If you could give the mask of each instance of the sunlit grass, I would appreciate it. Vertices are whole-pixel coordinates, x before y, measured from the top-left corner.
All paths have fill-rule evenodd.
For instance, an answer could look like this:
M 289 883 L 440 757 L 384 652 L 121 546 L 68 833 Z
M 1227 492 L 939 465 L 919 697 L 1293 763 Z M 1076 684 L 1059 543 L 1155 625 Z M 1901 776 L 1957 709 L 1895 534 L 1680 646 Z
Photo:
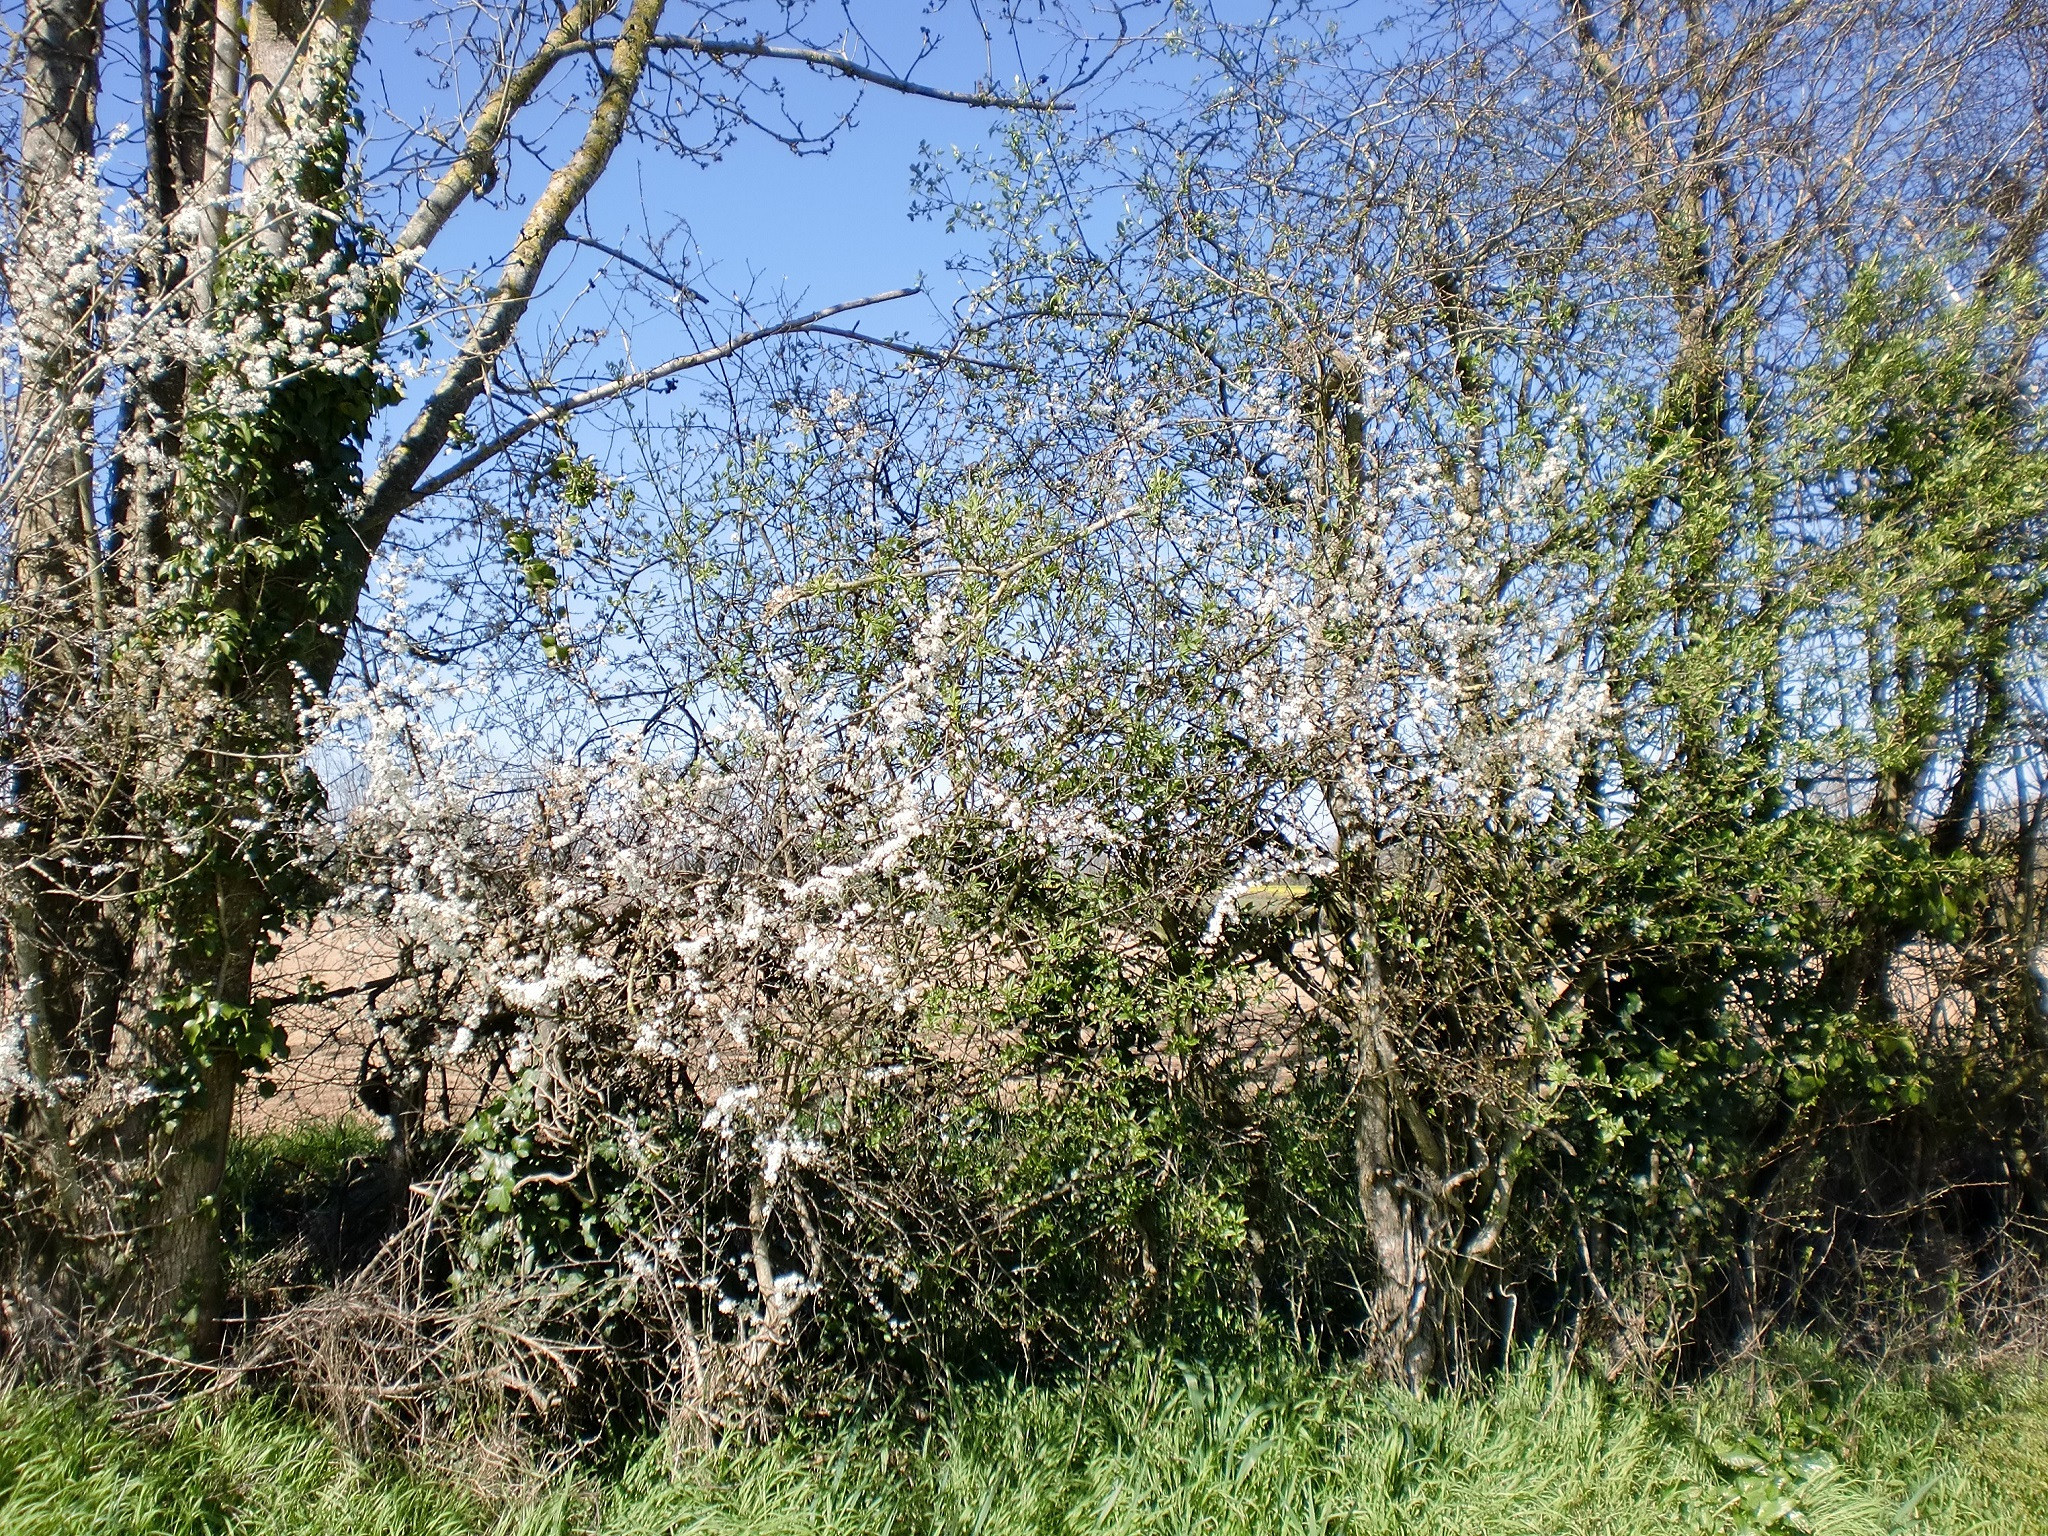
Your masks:
M 969 1390 L 927 1427 L 851 1425 L 708 1453 L 651 1443 L 623 1464 L 494 1501 L 432 1477 L 358 1463 L 308 1423 L 255 1406 L 184 1412 L 148 1431 L 121 1427 L 103 1413 L 24 1390 L 0 1399 L 0 1531 L 12 1536 L 256 1536 L 486 1532 L 515 1536 L 870 1536 L 973 1532 L 983 1536 L 1122 1536 L 1126 1533 L 1548 1533 L 1818 1532 L 2048 1532 L 2048 1381 L 2033 1371 L 1866 1372 L 1817 1352 L 1662 1395 L 1610 1386 L 1536 1355 L 1479 1390 L 1422 1397 L 1289 1363 L 1214 1371 L 1163 1360 L 1125 1364 L 1093 1384 Z

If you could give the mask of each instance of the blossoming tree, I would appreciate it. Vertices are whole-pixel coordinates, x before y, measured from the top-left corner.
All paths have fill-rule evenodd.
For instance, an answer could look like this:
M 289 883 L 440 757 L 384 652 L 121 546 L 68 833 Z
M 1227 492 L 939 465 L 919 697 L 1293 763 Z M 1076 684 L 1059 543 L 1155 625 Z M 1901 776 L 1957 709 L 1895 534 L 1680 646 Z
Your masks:
M 220 1270 L 215 1202 L 237 1083 L 273 1048 L 273 1028 L 251 990 L 252 967 L 309 890 L 301 854 L 320 796 L 301 764 L 301 705 L 335 677 L 371 562 L 398 517 L 570 415 L 732 353 L 758 333 L 713 337 L 656 366 L 615 370 L 577 389 L 518 348 L 581 211 L 630 136 L 688 157 L 690 121 L 715 145 L 776 98 L 761 69 L 807 69 L 858 85 L 986 106 L 1018 105 L 1008 92 L 939 90 L 807 37 L 802 7 L 756 22 L 733 6 L 641 0 L 391 19 L 394 44 L 412 23 L 445 27 L 438 60 L 448 92 L 410 103 L 424 114 L 390 184 L 369 185 L 358 162 L 363 50 L 378 39 L 369 5 L 197 0 L 111 14 L 94 0 L 31 0 L 20 39 L 20 139 L 6 198 L 7 757 L 10 1008 L 5 1050 L 19 1251 L 31 1274 L 82 1283 L 72 1301 L 175 1327 L 202 1353 L 218 1338 Z M 135 131 L 106 121 L 118 95 L 140 115 Z M 795 147 L 822 141 L 788 118 L 779 130 Z M 824 312 L 764 327 L 783 334 L 829 318 Z M 392 423 L 379 454 L 366 455 L 374 420 Z

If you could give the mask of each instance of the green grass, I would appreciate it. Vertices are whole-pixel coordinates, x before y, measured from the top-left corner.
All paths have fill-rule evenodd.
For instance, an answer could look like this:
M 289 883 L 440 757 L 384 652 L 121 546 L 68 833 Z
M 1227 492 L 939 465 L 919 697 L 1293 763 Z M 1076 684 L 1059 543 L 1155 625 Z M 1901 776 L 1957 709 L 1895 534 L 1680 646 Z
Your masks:
M 330 1197 L 346 1181 L 352 1170 L 383 1155 L 385 1145 L 372 1125 L 356 1116 L 331 1119 L 309 1119 L 288 1127 L 235 1138 L 230 1143 L 222 1187 L 223 1207 L 240 1218 L 241 1227 L 247 1228 L 251 1219 L 275 1221 L 300 1216 L 306 1206 Z
M 223 1194 L 230 1201 L 245 1201 L 255 1195 L 299 1193 L 333 1184 L 341 1177 L 352 1161 L 380 1156 L 385 1146 L 374 1125 L 357 1115 L 305 1119 L 285 1127 L 233 1138 L 229 1147 Z
M 1614 1389 L 1536 1357 L 1480 1391 L 1420 1398 L 1290 1364 L 1212 1372 L 1170 1363 L 1129 1364 L 1095 1385 L 972 1391 L 926 1430 L 852 1426 L 707 1454 L 649 1445 L 624 1464 L 495 1502 L 421 1475 L 356 1463 L 311 1425 L 255 1406 L 181 1413 L 147 1433 L 122 1428 L 101 1412 L 27 1391 L 0 1397 L 0 1532 L 10 1536 L 290 1536 L 497 1533 L 512 1536 L 859 1536 L 1177 1533 L 1562 1533 L 1583 1536 L 1752 1531 L 2048 1533 L 2048 1379 L 2033 1371 L 1869 1374 L 1818 1353 L 1660 1397 Z
M 313 1238 L 301 1263 L 307 1279 L 331 1270 L 345 1237 L 367 1231 L 381 1234 L 382 1214 L 375 1209 L 383 1188 L 375 1173 L 386 1147 L 371 1124 L 354 1116 L 327 1120 L 309 1120 L 284 1128 L 236 1138 L 230 1143 L 222 1190 L 223 1223 L 232 1269 L 239 1276 L 271 1254 L 303 1238 Z

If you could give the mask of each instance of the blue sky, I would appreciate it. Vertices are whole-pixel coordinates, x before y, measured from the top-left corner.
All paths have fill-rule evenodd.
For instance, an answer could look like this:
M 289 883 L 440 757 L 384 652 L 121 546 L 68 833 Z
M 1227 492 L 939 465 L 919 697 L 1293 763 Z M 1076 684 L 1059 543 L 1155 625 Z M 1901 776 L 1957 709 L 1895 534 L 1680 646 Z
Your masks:
M 757 297 L 778 289 L 805 307 L 927 280 L 937 298 L 949 299 L 964 290 L 944 266 L 962 244 L 940 218 L 912 219 L 911 168 L 925 143 L 940 152 L 983 145 L 1002 122 L 1002 113 L 868 88 L 857 92 L 841 79 L 781 64 L 772 72 L 803 111 L 823 118 L 857 101 L 856 119 L 827 155 L 797 155 L 761 134 L 744 132 L 719 164 L 674 175 L 677 210 L 687 216 L 703 259 L 716 265 L 722 295 L 758 280 Z M 922 85 L 969 91 L 990 80 L 1008 92 L 1048 74 L 1057 82 L 1071 77 L 1075 62 L 1070 39 L 1045 26 L 1006 28 L 992 19 L 1001 6 L 968 0 L 849 0 L 842 9 L 859 20 L 877 61 L 901 69 L 915 57 L 920 33 L 928 28 L 936 46 L 913 72 Z M 1124 107 L 1141 82 L 1126 75 L 1121 81 L 1099 80 L 1078 105 Z M 1164 8 L 1159 0 L 1124 0 L 1133 31 L 1156 25 Z M 1108 27 L 1094 0 L 1073 0 L 1075 20 Z M 1153 84 L 1162 72 L 1156 55 L 1140 68 Z M 1221 9 L 1262 11 L 1257 3 Z M 977 18 L 992 18 L 986 33 Z
M 952 292 L 958 285 L 943 269 L 960 244 L 939 219 L 911 219 L 911 167 L 925 141 L 939 148 L 979 144 L 997 123 L 996 113 L 869 90 L 861 104 L 856 124 L 827 155 L 798 156 L 761 135 L 745 135 L 717 166 L 677 172 L 678 199 L 704 259 L 716 264 L 719 290 L 728 292 L 757 278 L 764 289 L 782 289 L 793 302 L 821 303 L 916 283 L 921 274 Z
M 750 78 L 785 90 L 792 112 L 813 128 L 854 113 L 827 152 L 798 154 L 766 134 L 743 127 L 715 163 L 698 164 L 655 145 L 628 139 L 587 203 L 592 234 L 637 256 L 646 254 L 645 238 L 671 236 L 663 258 L 672 271 L 685 256 L 687 278 L 712 301 L 688 310 L 689 331 L 656 309 L 624 322 L 605 298 L 619 272 L 598 254 L 558 249 L 522 334 L 531 346 L 556 327 L 607 332 L 572 370 L 586 380 L 617 364 L 645 366 L 781 315 L 923 282 L 930 294 L 860 316 L 863 330 L 938 340 L 965 282 L 945 267 L 963 244 L 941 218 L 912 218 L 912 166 L 927 144 L 938 153 L 985 144 L 1004 118 L 995 110 L 906 96 L 787 61 L 751 65 Z M 952 90 L 1016 90 L 1020 78 L 1070 76 L 1069 39 L 1048 29 L 981 27 L 973 0 L 921 5 L 912 0 L 814 5 L 805 38 L 827 48 L 845 46 L 834 26 L 850 16 L 860 23 L 865 44 L 850 51 L 886 69 L 910 67 L 920 84 Z M 448 114 L 463 91 L 437 79 L 420 50 L 436 33 L 412 30 L 421 12 L 382 12 L 369 33 L 362 84 L 371 123 L 366 155 L 374 182 L 381 156 L 411 140 L 405 124 Z M 544 113 L 524 129 L 547 154 L 509 157 L 496 199 L 466 208 L 432 252 L 431 264 L 441 271 L 494 270 L 550 163 L 559 163 L 582 123 L 582 109 L 572 104 L 550 123 Z M 721 35 L 751 35 L 754 7 L 739 7 Z M 1128 6 L 1141 27 L 1160 15 L 1158 0 Z M 684 6 L 669 21 L 678 30 L 698 30 L 703 20 Z M 563 93 L 587 89 L 587 76 L 554 81 Z M 678 219 L 687 225 L 687 255 L 670 233 Z M 405 414 L 401 405 L 380 424 L 388 433 Z M 928 27 L 935 43 L 920 61 L 920 36 Z M 735 312 L 743 294 L 747 320 Z
M 827 156 L 797 156 L 760 134 L 744 135 L 720 164 L 675 175 L 678 210 L 688 217 L 704 260 L 717 264 L 724 295 L 758 277 L 758 297 L 778 288 L 807 306 L 915 283 L 921 273 L 942 302 L 964 293 L 963 282 L 944 267 L 963 245 L 940 218 L 911 219 L 911 167 L 924 143 L 939 151 L 985 145 L 1002 120 L 1001 113 L 868 89 L 860 95 L 856 122 Z M 999 36 L 992 51 L 973 27 L 972 6 L 952 0 L 929 17 L 915 0 L 872 2 L 856 9 L 886 58 L 907 58 L 916 28 L 929 22 L 941 45 L 915 72 L 921 84 L 968 90 L 992 72 L 1000 88 L 1015 89 L 1020 63 L 1031 78 L 1049 70 L 1057 80 L 1071 73 L 1073 57 L 1055 58 L 1064 41 L 1028 28 Z M 1159 106 L 1185 86 L 1188 61 L 1154 53 L 1128 56 L 1136 70 L 1100 80 L 1076 101 L 1085 119 L 1093 108 L 1127 112 L 1141 102 Z M 843 82 L 783 66 L 781 74 L 793 98 L 821 112 L 857 99 Z M 1285 1 L 1214 0 L 1211 13 L 1242 25 L 1296 9 Z M 1134 30 L 1160 21 L 1157 3 L 1128 5 Z M 891 326 L 910 318 L 907 306 L 892 310 Z M 884 35 L 892 24 L 899 29 L 893 49 Z M 1338 0 L 1328 11 L 1359 10 Z
M 504 378 L 545 380 L 544 393 L 571 390 L 714 346 L 751 328 L 811 309 L 922 283 L 927 293 L 852 318 L 864 333 L 943 343 L 969 280 L 946 267 L 969 242 L 938 217 L 913 218 L 912 163 L 987 145 L 1006 123 L 1003 111 L 904 95 L 789 61 L 756 61 L 747 79 L 785 91 L 791 112 L 813 130 L 852 112 L 826 152 L 798 154 L 770 135 L 742 126 L 712 164 L 641 139 L 628 139 L 586 203 L 590 234 L 635 257 L 649 257 L 649 238 L 663 242 L 660 261 L 708 298 L 703 304 L 623 297 L 619 263 L 587 249 L 557 248 Z M 1041 19 L 1034 0 L 814 0 L 803 40 L 950 91 L 1046 89 L 1072 80 L 1083 59 L 1102 66 L 1104 49 Z M 445 143 L 476 82 L 450 79 L 428 53 L 450 26 L 488 34 L 493 21 L 417 0 L 414 8 L 376 12 L 359 78 L 370 123 L 364 153 L 369 182 L 395 200 L 381 216 L 402 218 L 418 183 L 386 178 L 378 166 L 421 145 L 416 124 L 439 119 L 433 136 Z M 586 122 L 591 75 L 580 65 L 551 79 L 556 105 L 527 112 L 492 196 L 464 208 L 430 254 L 429 266 L 452 279 L 493 275 L 551 166 L 561 164 Z M 1195 81 L 1190 58 L 1132 47 L 1070 98 L 1089 127 L 1139 109 L 1172 111 Z M 697 1 L 672 5 L 666 27 L 746 38 L 782 4 Z M 1115 35 L 1106 12 L 1121 4 L 1135 34 L 1163 26 L 1166 0 L 1063 0 L 1066 22 Z M 660 95 L 643 89 L 640 122 L 681 123 L 692 140 L 710 133 L 700 99 L 685 91 L 662 120 Z M 1277 13 L 1300 13 L 1299 0 L 1216 0 L 1211 12 L 1257 28 Z M 434 349 L 444 359 L 473 312 L 456 288 Z M 372 434 L 373 452 L 409 419 L 410 401 L 384 412 Z M 720 380 L 715 371 L 683 375 L 677 404 Z M 980 23 L 1008 8 L 1033 11 L 1027 24 Z M 839 29 L 851 17 L 862 29 L 852 45 Z M 1332 13 L 1354 8 L 1345 0 L 1319 0 Z

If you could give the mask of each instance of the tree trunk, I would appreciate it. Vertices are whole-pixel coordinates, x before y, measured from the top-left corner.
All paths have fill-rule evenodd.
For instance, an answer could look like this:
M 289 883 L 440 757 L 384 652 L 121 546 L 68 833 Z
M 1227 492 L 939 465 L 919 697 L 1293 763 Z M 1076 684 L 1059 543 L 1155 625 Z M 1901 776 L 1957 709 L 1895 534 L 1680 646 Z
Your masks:
M 83 1198 L 62 1082 L 91 1064 L 80 1058 L 90 1039 L 71 955 L 79 913 L 64 891 L 62 807 L 34 763 L 34 738 L 89 678 L 90 648 L 81 646 L 88 571 L 97 572 L 91 485 L 91 410 L 77 404 L 78 382 L 89 361 L 90 292 L 69 277 L 77 245 L 93 237 L 82 221 L 97 218 L 97 196 L 88 204 L 81 169 L 93 151 L 101 14 L 96 0 L 31 0 L 24 15 L 19 229 L 8 293 L 20 320 L 24 368 L 14 412 L 15 507 L 10 597 L 31 632 L 8 722 L 8 815 L 16 824 L 8 878 L 7 925 L 14 1010 L 35 1095 L 27 1131 L 34 1161 L 47 1180 L 61 1263 L 70 1251 Z
M 224 1255 L 217 1201 L 225 1170 L 243 1064 L 233 1049 L 215 1046 L 199 1064 L 197 1097 L 171 1126 L 163 1140 L 152 1272 L 156 1319 L 175 1320 L 174 1331 L 195 1359 L 207 1359 L 219 1351 L 225 1293 Z M 231 862 L 224 870 L 216 896 L 221 950 L 212 992 L 224 1010 L 245 1010 L 251 1005 L 256 950 L 266 926 L 267 902 L 248 869 Z
M 1354 1154 L 1359 1202 L 1374 1253 L 1377 1276 L 1368 1318 L 1373 1348 L 1386 1372 L 1413 1387 L 1421 1387 L 1431 1372 L 1434 1352 L 1429 1334 L 1429 1248 L 1432 1234 L 1429 1210 L 1416 1188 L 1402 1177 L 1398 1068 L 1392 1058 L 1382 1016 L 1377 959 L 1368 948 L 1362 985 L 1355 1082 L 1358 1104 L 1354 1135 Z
M 195 1360 L 212 1358 L 220 1348 L 225 1291 L 224 1258 L 217 1199 L 224 1174 L 241 1064 L 224 1052 L 201 1068 L 199 1101 L 182 1115 L 166 1138 L 158 1196 L 156 1238 L 151 1259 L 151 1312 L 159 1326 L 165 1325 Z

